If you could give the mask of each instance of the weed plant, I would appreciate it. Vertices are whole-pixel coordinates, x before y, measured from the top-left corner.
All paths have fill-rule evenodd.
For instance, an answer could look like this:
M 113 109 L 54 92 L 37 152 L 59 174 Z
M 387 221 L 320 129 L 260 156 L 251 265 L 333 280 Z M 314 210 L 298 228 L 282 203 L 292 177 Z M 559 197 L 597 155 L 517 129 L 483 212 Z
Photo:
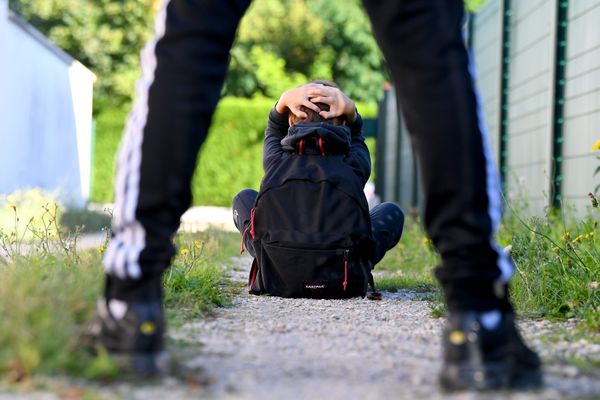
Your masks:
M 223 271 L 223 265 L 226 261 L 227 257 L 235 254 L 233 247 L 238 244 L 239 235 L 230 233 L 215 231 L 210 231 L 206 233 L 192 234 L 181 234 L 177 236 L 176 240 L 179 251 L 171 267 L 164 275 L 165 303 L 167 307 L 184 318 L 202 316 L 209 312 L 214 305 L 222 306 L 227 303 L 230 284 Z
M 77 234 L 66 234 L 59 229 L 55 205 L 44 206 L 43 212 L 37 217 L 41 225 L 33 225 L 30 220 L 22 229 L 19 224 L 19 209 L 13 205 L 15 227 L 11 232 L 0 231 L 0 316 L 0 375 L 11 381 L 19 381 L 35 373 L 47 373 L 64 372 L 88 377 L 112 375 L 115 371 L 114 364 L 107 359 L 106 354 L 93 355 L 84 351 L 77 343 L 83 324 L 90 319 L 95 302 L 100 293 L 102 278 L 99 253 L 93 251 L 81 253 L 77 251 Z M 36 240 L 24 241 L 26 230 Z
M 556 319 L 575 318 L 582 321 L 592 330 L 600 331 L 600 241 L 598 229 L 598 208 L 590 208 L 590 214 L 583 218 L 569 217 L 552 209 L 542 217 L 523 215 L 509 207 L 498 234 L 499 244 L 510 252 L 516 266 L 515 274 L 511 282 L 511 298 L 520 315 Z M 439 258 L 422 228 L 418 219 L 407 218 L 401 242 L 385 256 L 381 263 L 376 266 L 376 284 L 383 290 L 396 290 L 403 289 L 440 292 L 432 273 L 435 266 L 439 264 Z
M 552 210 L 542 217 L 525 217 L 512 208 L 504 219 L 499 239 L 502 244 L 510 247 L 516 270 L 511 287 L 513 300 L 521 314 L 537 317 L 566 318 L 579 318 L 596 331 L 600 329 L 600 291 L 598 287 L 600 280 L 600 242 L 598 228 L 598 213 L 589 215 L 584 218 L 566 218 L 564 214 Z
M 100 261 L 109 237 L 100 248 L 83 251 L 77 249 L 79 229 L 69 233 L 60 227 L 56 205 L 46 205 L 36 219 L 38 224 L 27 223 L 22 226 L 18 206 L 7 206 L 13 215 L 14 227 L 11 231 L 0 230 L 0 335 L 0 381 L 19 382 L 37 374 L 65 374 L 93 378 L 107 378 L 120 373 L 116 364 L 102 348 L 92 352 L 81 343 L 81 334 L 93 314 L 96 301 L 100 297 L 104 279 Z M 225 304 L 227 300 L 223 287 L 226 283 L 221 266 L 225 257 L 224 251 L 232 251 L 232 235 L 214 233 L 178 236 L 180 250 L 174 261 L 174 267 L 165 274 L 165 298 L 169 315 L 197 316 L 205 314 L 211 307 Z M 25 230 L 33 240 L 23 240 Z

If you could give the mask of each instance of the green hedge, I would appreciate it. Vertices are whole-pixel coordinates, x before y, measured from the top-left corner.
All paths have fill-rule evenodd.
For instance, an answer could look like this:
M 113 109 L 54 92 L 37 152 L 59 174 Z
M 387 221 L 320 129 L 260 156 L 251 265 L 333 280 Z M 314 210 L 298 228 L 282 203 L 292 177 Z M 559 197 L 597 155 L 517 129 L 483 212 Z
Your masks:
M 201 151 L 192 185 L 195 205 L 212 205 L 229 206 L 233 197 L 239 191 L 245 188 L 258 188 L 262 175 L 262 145 L 268 113 L 275 103 L 274 99 L 256 98 L 252 99 L 240 98 L 224 98 L 219 104 L 213 119 L 209 135 Z M 108 109 L 97 116 L 97 131 L 94 172 L 93 200 L 99 202 L 110 202 L 112 198 L 115 154 L 122 131 L 127 110 L 117 109 Z M 376 117 L 376 106 L 360 104 L 358 107 L 363 117 L 372 118 Z
M 94 152 L 94 161 L 92 175 L 92 190 L 91 199 L 95 202 L 105 203 L 113 201 L 113 186 L 114 179 L 116 154 L 123 131 L 125 121 L 130 105 L 120 107 L 107 108 L 96 116 L 96 134 Z

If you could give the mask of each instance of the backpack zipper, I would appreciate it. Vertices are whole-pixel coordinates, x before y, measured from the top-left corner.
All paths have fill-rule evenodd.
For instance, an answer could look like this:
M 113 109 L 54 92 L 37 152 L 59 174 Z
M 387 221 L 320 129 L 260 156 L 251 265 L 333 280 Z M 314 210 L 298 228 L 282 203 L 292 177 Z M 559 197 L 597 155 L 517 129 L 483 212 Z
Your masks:
M 240 256 L 245 250 L 245 248 L 244 243 L 246 235 L 249 231 L 253 239 L 255 239 L 254 223 L 255 213 L 255 208 L 251 208 L 251 215 L 250 226 L 246 227 L 242 235 L 241 245 L 240 252 Z
M 246 235 L 250 228 L 248 225 L 244 231 L 242 235 L 241 243 L 240 254 L 241 255 L 244 253 L 245 249 L 245 248 L 244 244 Z
M 257 238 L 256 237 L 255 232 L 255 215 L 256 209 L 254 206 L 251 210 L 250 230 L 250 233 L 253 239 Z
M 348 249 L 347 248 L 344 252 L 344 280 L 342 284 L 343 288 L 343 291 L 346 291 L 347 286 L 348 282 L 348 266 L 349 254 L 350 250 Z

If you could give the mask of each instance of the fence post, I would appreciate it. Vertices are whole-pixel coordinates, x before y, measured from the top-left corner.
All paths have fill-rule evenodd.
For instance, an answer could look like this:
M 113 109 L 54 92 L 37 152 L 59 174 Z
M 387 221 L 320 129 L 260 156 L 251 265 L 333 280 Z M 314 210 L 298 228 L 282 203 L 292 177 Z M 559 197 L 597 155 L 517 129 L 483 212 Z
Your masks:
M 375 179 L 375 189 L 377 194 L 383 199 L 385 194 L 384 175 L 385 173 L 382 160 L 385 147 L 385 141 L 386 137 L 385 132 L 385 128 L 387 115 L 386 108 L 386 101 L 388 94 L 388 90 L 384 90 L 384 94 L 378 105 L 377 127 L 378 135 L 376 142 Z
M 511 29 L 511 19 L 512 13 L 511 4 L 511 0 L 503 0 L 502 5 L 502 13 L 501 18 L 502 22 L 501 41 L 502 45 L 501 49 L 500 84 L 500 108 L 499 112 L 500 116 L 499 137 L 499 165 L 500 181 L 504 192 L 506 193 L 507 180 L 506 177 L 508 169 L 508 126 L 509 122 L 508 118 L 510 77 L 510 57 L 511 41 L 510 37 Z
M 564 116 L 564 99 L 566 59 L 568 17 L 568 0 L 557 0 L 555 47 L 554 72 L 554 89 L 552 117 L 553 118 L 552 137 L 552 172 L 551 195 L 551 205 L 558 209 L 561 207 L 562 185 L 562 165 L 563 157 L 562 153 Z
M 383 201 L 396 201 L 395 195 L 397 191 L 397 163 L 398 157 L 397 150 L 398 134 L 398 116 L 396 102 L 395 93 L 392 87 L 386 87 L 380 109 L 378 118 L 379 122 L 377 145 L 376 188 Z

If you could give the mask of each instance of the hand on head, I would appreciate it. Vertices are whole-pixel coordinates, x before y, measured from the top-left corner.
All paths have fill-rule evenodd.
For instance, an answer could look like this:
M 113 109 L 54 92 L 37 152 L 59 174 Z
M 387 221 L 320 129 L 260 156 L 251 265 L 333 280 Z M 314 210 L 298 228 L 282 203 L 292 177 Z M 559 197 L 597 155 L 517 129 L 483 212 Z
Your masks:
M 319 83 L 310 83 L 288 90 L 282 94 L 276 106 L 276 110 L 280 113 L 288 112 L 292 114 L 297 118 L 302 119 L 309 118 L 303 108 L 311 110 L 318 114 L 324 119 L 330 119 L 344 116 L 348 121 L 353 122 L 356 118 L 356 110 L 354 102 L 347 97 L 339 88 Z M 316 103 L 326 104 L 329 109 L 321 110 Z
M 313 103 L 310 99 L 315 88 L 320 85 L 309 83 L 286 91 L 282 94 L 276 106 L 276 110 L 280 113 L 284 113 L 289 112 L 299 118 L 306 118 L 308 117 L 307 113 L 302 110 L 302 106 L 303 106 L 318 113 L 321 111 L 317 105 Z
M 317 85 L 315 88 L 311 88 L 309 92 L 310 96 L 310 100 L 314 103 L 323 103 L 329 105 L 329 110 L 320 110 L 319 115 L 325 119 L 329 119 L 337 117 L 344 116 L 348 121 L 353 122 L 356 118 L 356 108 L 354 102 L 343 93 L 339 88 L 325 85 Z

